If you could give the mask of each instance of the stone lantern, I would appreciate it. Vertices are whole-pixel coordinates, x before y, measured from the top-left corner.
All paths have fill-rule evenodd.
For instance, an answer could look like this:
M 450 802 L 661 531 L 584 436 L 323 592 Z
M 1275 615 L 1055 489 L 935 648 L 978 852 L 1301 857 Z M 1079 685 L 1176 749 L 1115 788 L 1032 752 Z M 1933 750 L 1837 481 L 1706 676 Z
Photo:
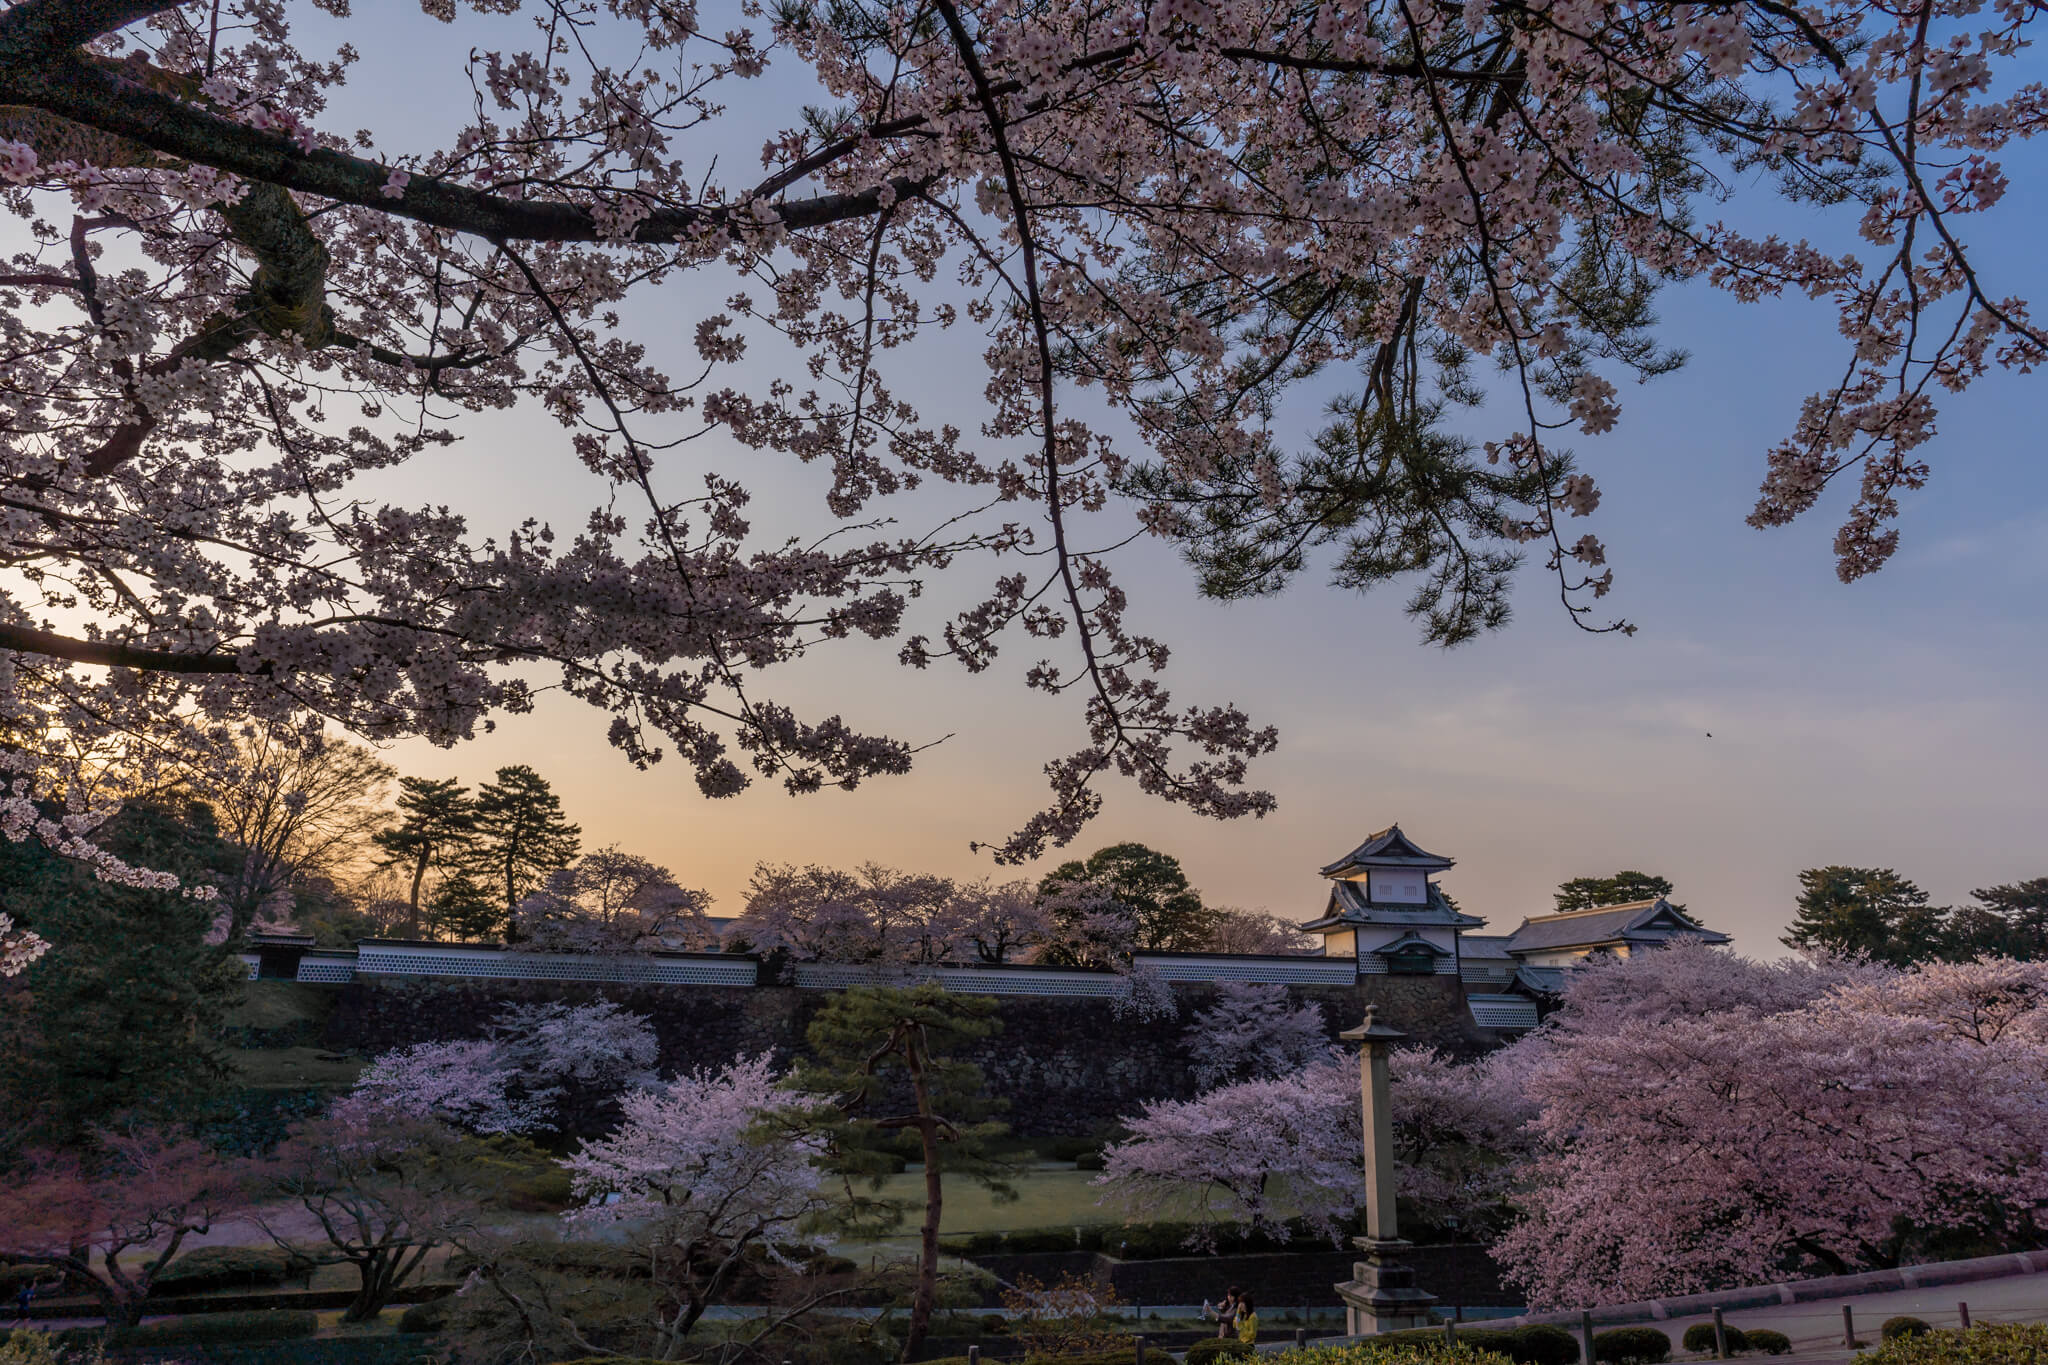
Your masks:
M 1347 1335 L 1367 1335 L 1429 1325 L 1435 1296 L 1414 1287 L 1414 1269 L 1402 1261 L 1401 1253 L 1411 1245 L 1398 1236 L 1393 1142 L 1388 1073 L 1388 1051 L 1407 1035 L 1376 1021 L 1374 1006 L 1367 1006 L 1362 1024 L 1340 1035 L 1343 1041 L 1359 1045 L 1364 1168 L 1366 1179 L 1366 1234 L 1353 1242 L 1366 1258 L 1354 1264 L 1354 1279 L 1335 1287 L 1346 1306 Z

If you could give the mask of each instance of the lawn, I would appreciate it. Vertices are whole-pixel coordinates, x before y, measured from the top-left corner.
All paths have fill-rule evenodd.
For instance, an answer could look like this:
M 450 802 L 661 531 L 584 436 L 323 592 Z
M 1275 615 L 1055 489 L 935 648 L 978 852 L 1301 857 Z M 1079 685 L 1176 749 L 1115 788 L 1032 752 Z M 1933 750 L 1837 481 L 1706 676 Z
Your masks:
M 1113 1206 L 1099 1206 L 1102 1190 L 1091 1184 L 1096 1174 L 1047 1164 L 1027 1170 L 1013 1182 L 1020 1198 L 1012 1202 L 998 1202 L 990 1191 L 971 1181 L 957 1176 L 945 1179 L 941 1231 L 946 1235 L 1121 1223 L 1123 1215 Z M 882 1192 L 885 1196 L 906 1200 L 912 1207 L 905 1220 L 913 1227 L 921 1216 L 924 1199 L 924 1181 L 921 1169 L 915 1168 L 887 1180 Z
M 322 1024 L 332 1009 L 337 992 L 337 987 L 281 980 L 262 980 L 245 983 L 240 1001 L 226 1013 L 225 1023 L 232 1026 L 275 1029 L 301 1022 Z
M 282 1049 L 227 1049 L 227 1055 L 241 1085 L 251 1089 L 292 1089 L 315 1088 L 339 1091 L 351 1087 L 366 1063 L 360 1058 L 341 1058 L 318 1047 L 302 1046 Z

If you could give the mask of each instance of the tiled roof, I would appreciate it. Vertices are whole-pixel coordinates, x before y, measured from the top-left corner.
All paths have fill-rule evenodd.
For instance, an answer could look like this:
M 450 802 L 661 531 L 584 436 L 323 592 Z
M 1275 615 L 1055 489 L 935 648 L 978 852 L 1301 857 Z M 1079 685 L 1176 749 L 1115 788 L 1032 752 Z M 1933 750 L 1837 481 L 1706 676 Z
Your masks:
M 1454 865 L 1454 860 L 1422 850 L 1405 836 L 1397 824 L 1369 836 L 1349 854 L 1322 869 L 1325 877 L 1342 877 L 1370 867 L 1406 867 L 1437 871 L 1445 870 Z
M 1714 943 L 1730 942 L 1729 936 L 1706 930 L 1660 898 L 1528 918 L 1509 936 L 1509 951 L 1516 953 L 1612 943 L 1636 936 L 1661 937 L 1668 933 L 1687 933 Z M 1652 926 L 1653 921 L 1676 922 L 1670 930 Z
M 1468 1006 L 1475 1022 L 1481 1027 L 1497 1029 L 1534 1029 L 1538 1022 L 1536 1002 L 1521 996 L 1492 994 L 1475 994 L 1467 997 Z
M 1462 934 L 1459 938 L 1461 956 L 1470 959 L 1496 959 L 1511 962 L 1512 956 L 1508 947 L 1510 940 L 1506 935 L 1486 935 Z
M 1395 940 L 1370 950 L 1376 954 L 1386 955 L 1399 953 L 1414 948 L 1419 948 L 1437 956 L 1451 956 L 1450 951 L 1439 946 L 1411 931 Z
M 1525 989 L 1546 995 L 1560 995 L 1564 988 L 1568 967 L 1537 967 L 1524 964 L 1518 967 L 1513 981 Z
M 1333 885 L 1324 916 L 1303 926 L 1308 931 L 1351 924 L 1439 926 L 1466 928 L 1484 927 L 1485 920 L 1453 910 L 1432 885 L 1427 904 L 1373 902 L 1368 899 L 1366 886 L 1353 881 L 1337 881 Z

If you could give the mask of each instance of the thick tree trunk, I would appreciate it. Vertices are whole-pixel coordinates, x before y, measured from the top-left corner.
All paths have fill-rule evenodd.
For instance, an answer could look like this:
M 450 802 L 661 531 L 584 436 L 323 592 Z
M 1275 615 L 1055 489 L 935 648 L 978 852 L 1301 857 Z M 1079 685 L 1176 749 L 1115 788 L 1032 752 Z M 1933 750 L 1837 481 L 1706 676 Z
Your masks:
M 421 929 L 420 906 L 424 876 L 429 863 L 429 850 L 423 847 L 417 859 L 411 883 L 407 924 L 407 938 L 418 939 Z
M 927 1333 L 935 1307 L 939 1232 L 942 1210 L 942 1172 L 937 1125 L 925 1079 L 921 1030 L 905 1048 L 916 1105 L 924 1165 L 926 1208 L 921 1230 L 919 1273 L 902 1358 L 906 1362 L 914 1359 Z

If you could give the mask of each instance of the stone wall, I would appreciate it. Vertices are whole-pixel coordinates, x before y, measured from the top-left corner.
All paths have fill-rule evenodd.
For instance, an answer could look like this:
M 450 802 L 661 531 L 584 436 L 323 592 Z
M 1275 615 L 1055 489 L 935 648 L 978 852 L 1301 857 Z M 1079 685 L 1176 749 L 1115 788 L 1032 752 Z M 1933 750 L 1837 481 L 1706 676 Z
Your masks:
M 511 1002 L 608 1000 L 650 1017 L 661 1046 L 660 1069 L 667 1072 L 723 1063 L 736 1056 L 772 1049 L 785 1057 L 801 1050 L 808 1021 L 829 995 L 787 986 L 733 987 L 367 978 L 342 987 L 321 1041 L 331 1049 L 371 1054 L 410 1044 L 480 1036 L 500 1007 Z M 1171 1019 L 1122 1020 L 1107 1001 L 1089 998 L 996 996 L 1004 1028 L 967 1055 L 984 1069 L 990 1093 L 1009 1102 L 1006 1122 L 1024 1136 L 1092 1136 L 1150 1100 L 1190 1097 L 1195 1091 L 1181 1039 L 1190 1018 L 1214 999 L 1214 987 L 1175 986 L 1179 1014 Z M 1485 1049 L 1491 1036 L 1474 1026 L 1455 977 L 1366 977 L 1358 987 L 1295 987 L 1296 997 L 1320 1003 L 1332 1037 L 1357 1023 L 1367 1002 L 1379 1005 L 1381 1020 L 1409 1032 L 1414 1039 L 1462 1055 Z

